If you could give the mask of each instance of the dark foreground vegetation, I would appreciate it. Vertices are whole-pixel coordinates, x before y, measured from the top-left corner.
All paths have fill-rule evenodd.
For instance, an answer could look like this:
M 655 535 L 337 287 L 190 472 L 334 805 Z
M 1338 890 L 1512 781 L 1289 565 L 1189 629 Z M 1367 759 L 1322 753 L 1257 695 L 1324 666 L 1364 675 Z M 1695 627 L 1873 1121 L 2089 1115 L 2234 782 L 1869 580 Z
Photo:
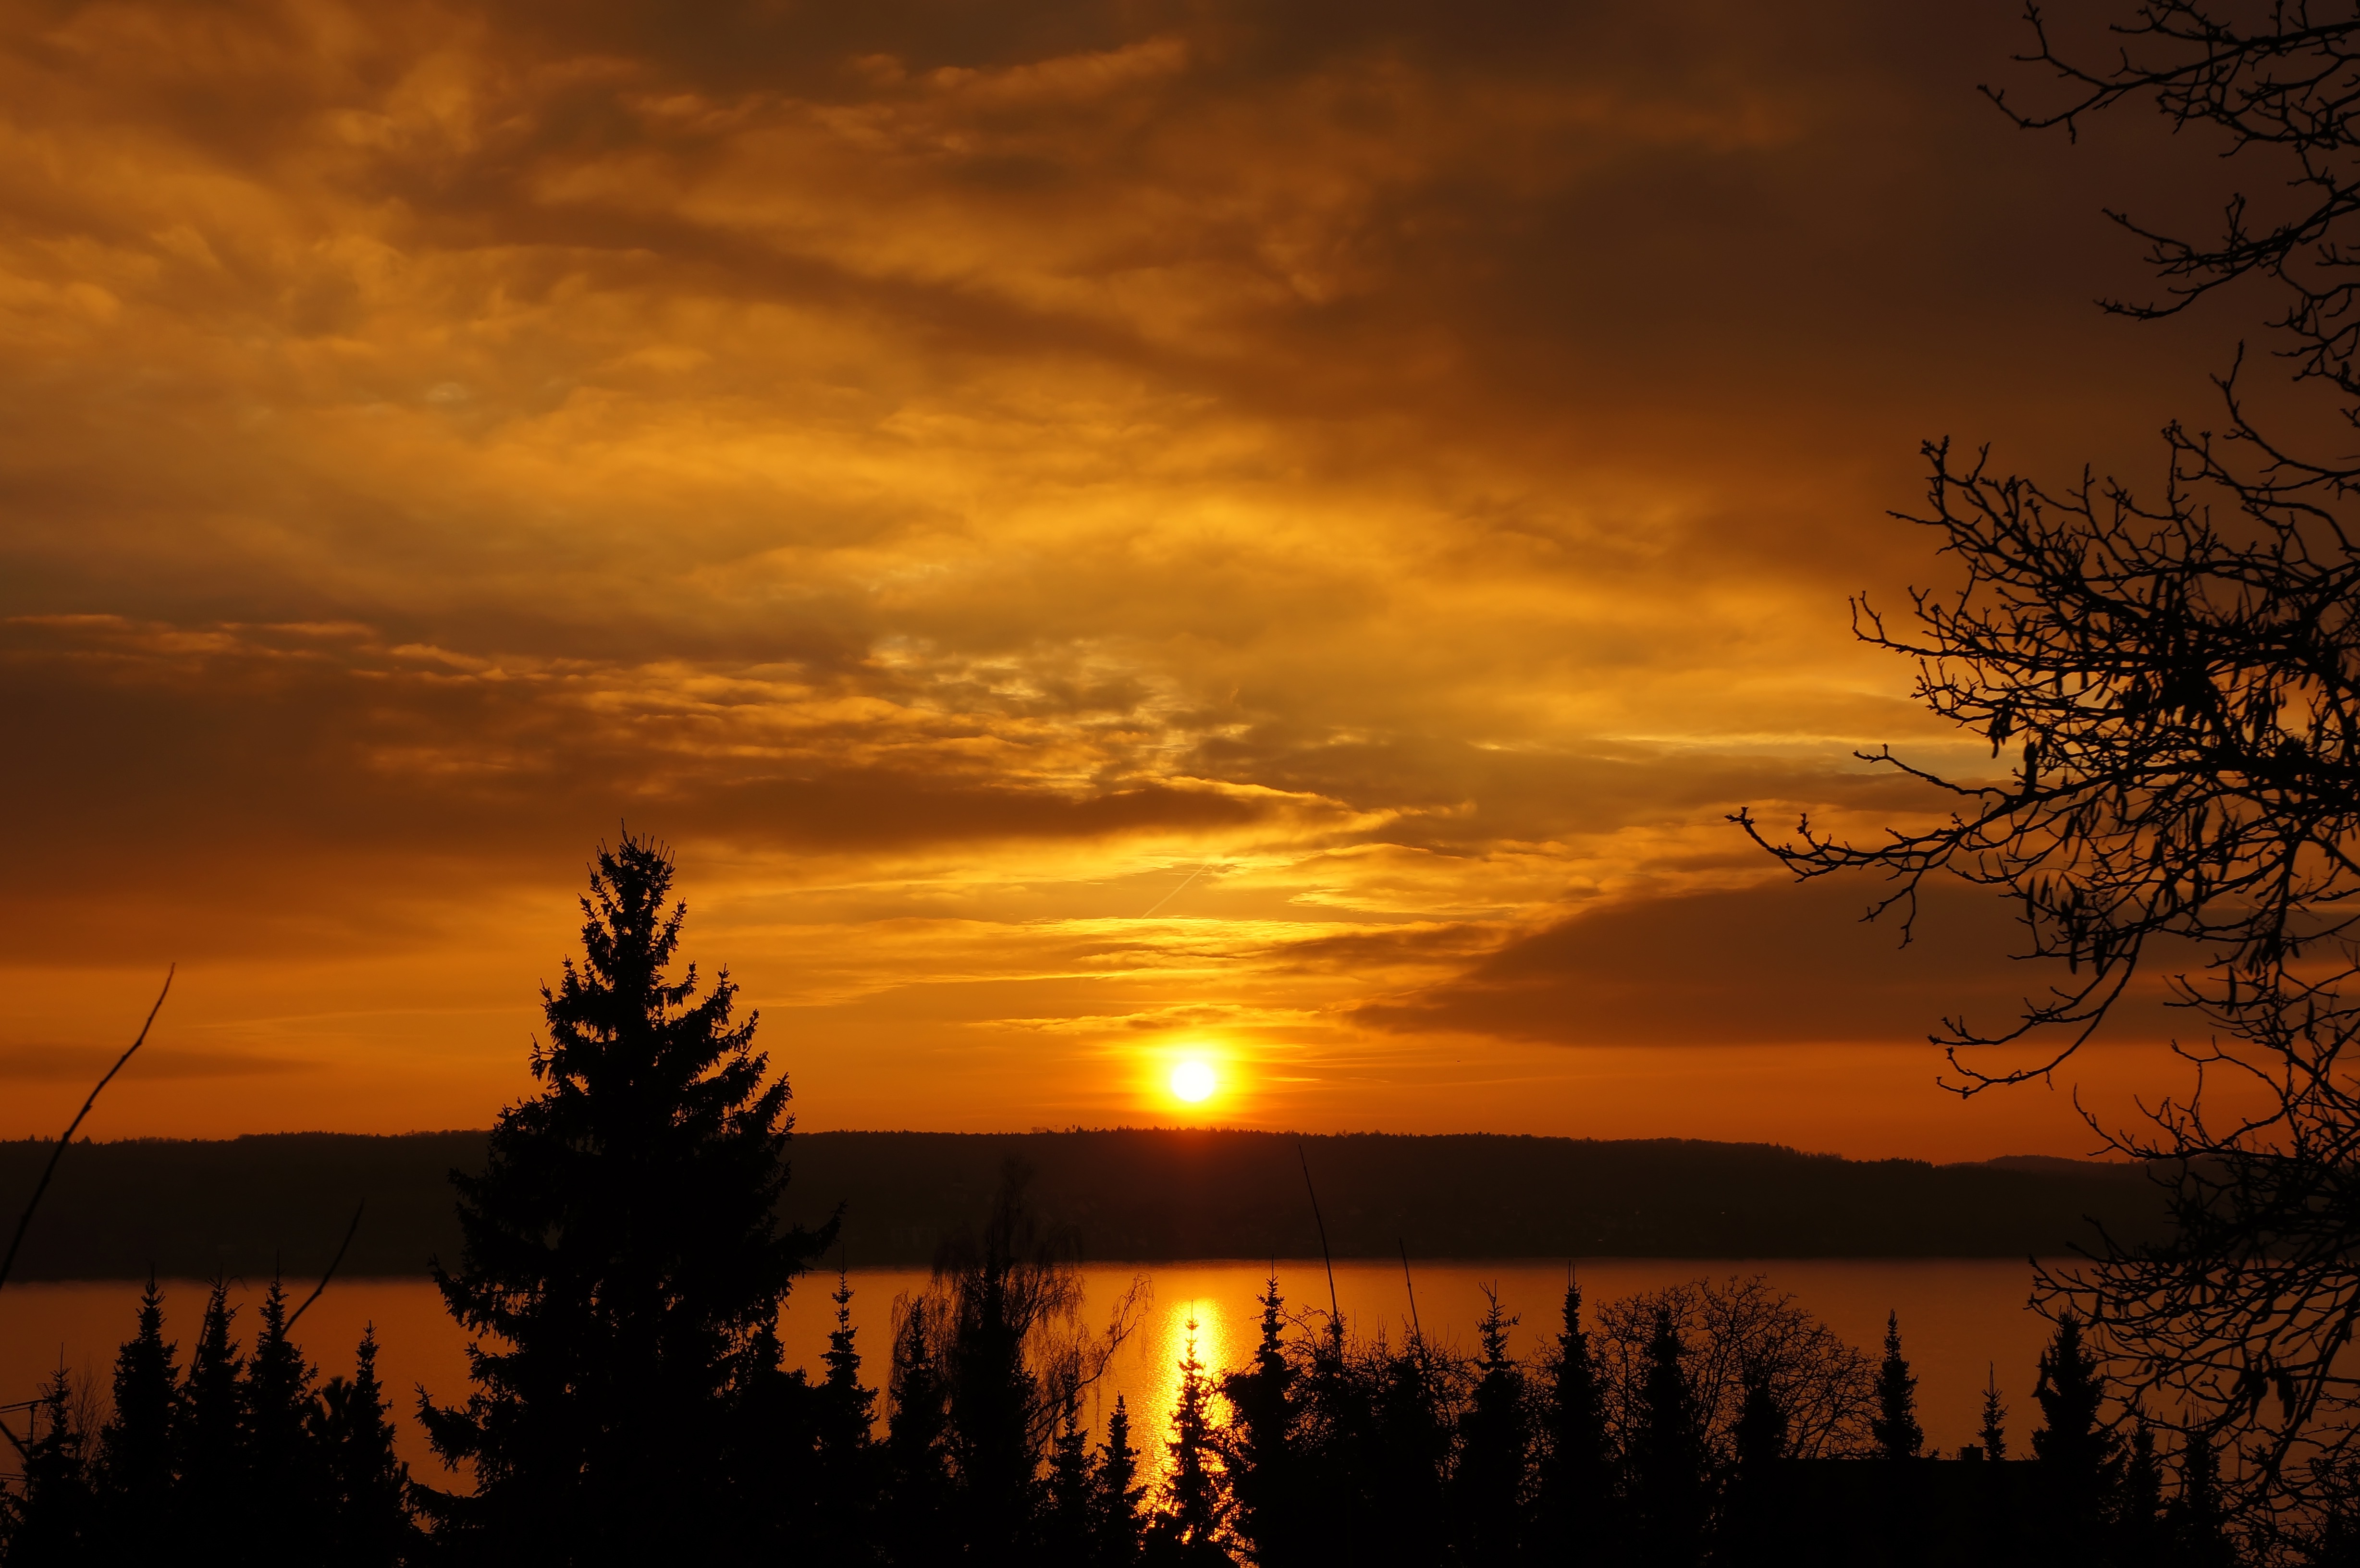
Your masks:
M 1993 767 L 1952 779 L 1872 752 L 1949 807 L 1856 842 L 1806 819 L 1786 838 L 1738 819 L 1798 875 L 1885 877 L 1883 911 L 1907 923 L 1925 878 L 1961 876 L 2020 908 L 2027 958 L 2058 962 L 2016 1018 L 1946 1022 L 1951 1084 L 1968 1094 L 2049 1078 L 2148 980 L 2163 981 L 2194 1087 L 2159 1086 L 2113 1147 L 2169 1184 L 2164 1239 L 2110 1238 L 2086 1267 L 2049 1276 L 2043 1305 L 2058 1319 L 2021 1459 L 1995 1407 L 1976 1457 L 1924 1458 L 1897 1328 L 1873 1370 L 1779 1301 L 1740 1285 L 1614 1304 L 1585 1328 L 1571 1291 L 1553 1355 L 1513 1364 L 1496 1313 L 1470 1361 L 1426 1342 L 1350 1343 L 1329 1314 L 1291 1318 L 1273 1289 L 1258 1357 L 1215 1388 L 1191 1354 L 1172 1432 L 1133 1436 L 1122 1409 L 1093 1444 L 1078 1415 L 1127 1320 L 1081 1324 L 1071 1239 L 1033 1225 L 1014 1179 L 896 1316 L 880 1441 L 848 1330 L 816 1378 L 781 1367 L 773 1325 L 792 1279 L 841 1238 L 836 1223 L 781 1230 L 786 1090 L 730 1016 L 732 987 L 665 977 L 679 930 L 663 855 L 641 842 L 600 857 L 580 969 L 549 995 L 537 1095 L 508 1110 L 460 1193 L 455 1268 L 435 1277 L 476 1345 L 466 1402 L 420 1407 L 436 1450 L 474 1486 L 398 1484 L 366 1361 L 313 1394 L 268 1305 L 242 1371 L 212 1324 L 177 1381 L 150 1335 L 125 1361 L 133 1399 L 94 1427 L 62 1381 L 38 1405 L 7 1513 L 12 1563 L 163 1555 L 124 1533 L 166 1529 L 175 1554 L 285 1560 L 604 1563 L 676 1562 L 1455 1563 L 2360 1563 L 2360 464 L 2339 432 L 2360 421 L 2360 19 L 2351 5 L 2150 0 L 2098 11 L 2111 37 L 2051 32 L 2035 9 L 2031 49 L 2061 91 L 2019 122 L 2069 129 L 2130 102 L 2158 108 L 2187 144 L 2241 155 L 2211 235 L 2140 227 L 2161 291 L 2113 308 L 2157 318 L 2258 288 L 2275 295 L 2274 346 L 2344 421 L 2254 411 L 2233 365 L 2212 428 L 2168 427 L 2160 483 L 2143 494 L 2090 474 L 2050 487 L 1932 441 L 1924 523 L 1958 575 L 1892 618 L 1859 602 L 1860 635 L 1914 661 L 1928 708 L 1990 744 Z M 1494 1212 L 1462 1198 L 1443 1211 L 1479 1233 Z M 1164 1483 L 1148 1497 L 1139 1453 L 1162 1443 Z
M 839 1243 L 837 1222 L 784 1226 L 789 1091 L 734 1014 L 731 981 L 670 975 L 683 919 L 664 852 L 629 837 L 597 862 L 583 931 L 585 960 L 543 994 L 548 1032 L 531 1060 L 540 1092 L 504 1111 L 478 1170 L 457 1174 L 455 1265 L 432 1269 L 448 1310 L 471 1334 L 471 1388 L 457 1404 L 419 1389 L 413 1408 L 448 1473 L 421 1481 L 401 1465 L 367 1338 L 350 1374 L 320 1380 L 288 1333 L 303 1309 L 273 1285 L 247 1347 L 217 1284 L 186 1358 L 166 1340 L 154 1282 L 116 1366 L 110 1410 L 60 1372 L 7 1434 L 22 1461 L 0 1519 L 6 1568 L 195 1556 L 300 1563 L 624 1564 L 808 1561 L 880 1564 L 1373 1564 L 1920 1563 L 2220 1563 L 2233 1560 L 2210 1448 L 2183 1442 L 2168 1456 L 2139 1413 L 2110 1425 L 2102 1373 L 2070 1317 L 2042 1363 L 2030 1461 L 2014 1460 L 1995 1394 L 1981 1443 L 1949 1460 L 1926 1455 L 1897 1323 L 1874 1361 L 1757 1280 L 1698 1284 L 1612 1302 L 1587 1321 L 1572 1279 L 1543 1356 L 1520 1363 L 1496 1301 L 1470 1356 L 1430 1342 L 1413 1317 L 1403 1338 L 1352 1339 L 1335 1311 L 1291 1309 L 1272 1280 L 1252 1360 L 1215 1378 L 1188 1346 L 1169 1431 L 1135 1432 L 1121 1399 L 1097 1420 L 1101 1376 L 1139 1318 L 1139 1290 L 1085 1321 L 1077 1234 L 1041 1219 L 1022 1162 L 1004 1164 L 981 1217 L 941 1245 L 928 1288 L 897 1301 L 882 1377 L 869 1373 L 839 1276 L 836 1330 L 818 1372 L 783 1367 L 776 1325 L 792 1283 Z M 2320 1554 L 2342 1552 L 2341 1514 L 2328 1513 Z
M 660 1432 L 617 1431 L 612 1383 L 578 1406 L 588 1425 L 465 1430 L 486 1491 L 474 1499 L 412 1484 L 393 1453 L 391 1425 L 365 1339 L 354 1375 L 320 1383 L 288 1341 L 285 1295 L 268 1293 L 248 1354 L 217 1290 L 183 1372 L 151 1290 L 115 1371 L 113 1412 L 99 1420 L 62 1374 L 39 1400 L 4 1557 L 9 1567 L 153 1560 L 207 1541 L 234 1542 L 240 1559 L 300 1563 L 773 1562 L 1098 1564 L 1918 1563 L 2226 1564 L 2235 1562 L 2209 1449 L 2164 1455 L 2144 1422 L 2119 1437 L 2100 1424 L 2106 1394 L 2077 1322 L 2065 1321 L 2042 1362 L 2028 1460 L 2012 1457 L 2005 1410 L 1990 1399 L 1981 1442 L 1950 1459 L 1926 1455 L 1897 1324 L 1880 1362 L 1844 1344 L 1759 1279 L 1701 1282 L 1615 1301 L 1588 1318 L 1574 1287 L 1537 1360 L 1507 1356 L 1511 1320 L 1494 1304 L 1470 1356 L 1441 1349 L 1414 1329 L 1400 1341 L 1347 1339 L 1328 1313 L 1292 1312 L 1272 1281 L 1252 1359 L 1217 1379 L 1188 1353 L 1169 1431 L 1137 1432 L 1119 1399 L 1101 1424 L 1086 1422 L 1091 1385 L 1132 1318 L 1126 1301 L 1099 1332 L 1082 1323 L 1077 1277 L 1058 1236 L 1029 1217 L 1021 1171 L 1011 1171 L 982 1233 L 951 1250 L 932 1290 L 900 1304 L 884 1386 L 871 1387 L 838 1284 L 838 1327 L 816 1377 L 758 1354 L 734 1395 L 705 1414 L 717 1428 L 675 1435 L 689 1469 L 621 1479 L 601 1498 L 582 1485 L 604 1439 L 625 1439 L 617 1462 L 653 1463 Z
M 1073 1228 L 1085 1258 L 1133 1260 L 1317 1256 L 1320 1239 L 1306 1201 L 1301 1160 L 1317 1173 L 1334 1256 L 1445 1258 L 1606 1257 L 2021 1257 L 2059 1253 L 2093 1238 L 2092 1223 L 2128 1241 L 2151 1236 L 2165 1215 L 2160 1192 L 2136 1165 L 2057 1160 L 1934 1166 L 1918 1160 L 1854 1160 L 1765 1145 L 1492 1136 L 1288 1135 L 1226 1130 L 1124 1130 L 980 1135 L 861 1132 L 798 1134 L 782 1218 L 815 1224 L 840 1211 L 839 1243 L 855 1266 L 927 1266 L 946 1238 L 984 1223 L 1002 1167 L 1012 1158 L 1033 1169 L 1035 1203 Z M 359 1203 L 368 1204 L 344 1272 L 381 1277 L 425 1275 L 430 1258 L 455 1256 L 462 1240 L 450 1201 L 449 1172 L 484 1170 L 488 1134 L 448 1132 L 385 1137 L 290 1133 L 216 1141 L 146 1139 L 75 1147 L 73 1181 L 46 1199 L 47 1223 L 27 1239 L 17 1279 L 133 1279 L 318 1273 Z M 16 1212 L 55 1145 L 29 1139 L 0 1144 L 0 1214 Z

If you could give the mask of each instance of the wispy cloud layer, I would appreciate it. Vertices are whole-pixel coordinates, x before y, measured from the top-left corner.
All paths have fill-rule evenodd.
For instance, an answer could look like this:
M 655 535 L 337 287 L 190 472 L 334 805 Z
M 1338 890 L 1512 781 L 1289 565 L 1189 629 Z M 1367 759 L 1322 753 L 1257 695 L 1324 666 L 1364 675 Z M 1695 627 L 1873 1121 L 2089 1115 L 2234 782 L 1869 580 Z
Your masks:
M 172 957 L 191 965 L 178 1019 L 211 1043 L 124 1111 L 143 1131 L 480 1123 L 517 1083 L 536 977 L 552 969 L 585 854 L 624 819 L 682 847 L 696 939 L 770 1009 L 814 1122 L 974 1127 L 1170 1116 L 1144 1084 L 1178 1041 L 1229 1053 L 1240 1119 L 1614 1132 L 1639 1124 L 1570 1088 L 1584 1048 L 1633 1051 L 1713 1129 L 1780 1137 L 1779 1106 L 1751 1088 L 1715 1109 L 1666 1045 L 1894 1046 L 1992 985 L 1987 922 L 1969 961 L 1896 970 L 1818 902 L 1776 894 L 1720 818 L 1735 803 L 1877 819 L 1925 804 L 1848 758 L 1888 737 L 1967 762 L 1844 637 L 1842 596 L 1936 572 L 1884 508 L 1910 501 L 1915 440 L 1951 429 L 2048 461 L 2115 450 L 2199 385 L 2085 307 L 2122 270 L 2093 208 L 2158 187 L 2126 147 L 2022 140 L 1973 96 L 2010 47 L 2003 17 L 1955 8 L 1240 6 L 445 7 L 396 4 L 11 5 L 0 35 L 0 667 L 16 883 L 0 1075 L 38 1083 L 63 1046 L 104 1036 L 102 976 Z M 1869 1147 L 1932 1069 L 1917 1059 L 1844 1111 L 1798 1066 L 1793 1124 Z

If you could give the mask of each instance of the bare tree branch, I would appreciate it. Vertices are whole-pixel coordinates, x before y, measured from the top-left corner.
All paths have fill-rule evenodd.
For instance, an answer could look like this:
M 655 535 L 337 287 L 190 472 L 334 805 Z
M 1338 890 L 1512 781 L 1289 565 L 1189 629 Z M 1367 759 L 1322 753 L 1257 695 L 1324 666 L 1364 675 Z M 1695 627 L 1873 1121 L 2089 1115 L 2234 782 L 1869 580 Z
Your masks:
M 286 1320 L 285 1327 L 290 1330 L 306 1310 L 322 1294 L 340 1266 L 357 1231 L 366 1205 L 365 1200 L 356 1208 L 344 1237 L 322 1279 L 313 1290 Z
M 5 1256 L 0 1258 L 0 1287 L 5 1284 L 32 1219 L 67 1147 L 104 1088 L 141 1048 L 168 994 L 176 967 L 169 966 L 167 978 L 137 1038 L 93 1089 L 58 1143 L 21 1214 Z

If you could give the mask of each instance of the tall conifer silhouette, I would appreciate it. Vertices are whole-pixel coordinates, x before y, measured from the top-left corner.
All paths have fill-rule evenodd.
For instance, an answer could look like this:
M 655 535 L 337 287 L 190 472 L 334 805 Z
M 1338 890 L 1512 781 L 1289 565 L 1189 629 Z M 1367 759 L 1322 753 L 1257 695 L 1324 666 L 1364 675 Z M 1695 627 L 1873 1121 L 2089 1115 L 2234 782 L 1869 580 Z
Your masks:
M 850 1313 L 852 1293 L 847 1273 L 840 1271 L 838 1287 L 830 1298 L 836 1309 L 836 1323 L 829 1335 L 829 1347 L 822 1358 L 825 1372 L 822 1386 L 826 1394 L 820 1431 L 823 1451 L 834 1449 L 847 1454 L 865 1447 L 871 1434 L 876 1394 L 860 1382 L 861 1358 Z
M 1035 1320 L 1033 1251 L 1038 1240 L 1032 1217 L 1022 1203 L 1022 1173 L 1010 1170 L 980 1239 L 962 1238 L 947 1249 L 956 1258 L 936 1271 L 948 1279 L 951 1336 L 946 1366 L 957 1492 L 967 1552 L 982 1563 L 1016 1563 L 1024 1557 L 1040 1497 L 1040 1466 L 1054 1427 L 1039 1420 L 1045 1390 L 1026 1362 L 1026 1340 Z
M 952 1490 L 947 1379 L 934 1352 L 947 1304 L 931 1292 L 898 1302 L 889 1388 L 890 1399 L 886 1457 L 892 1504 L 880 1531 L 895 1562 L 944 1561 L 957 1552 L 952 1527 Z
M 327 1475 L 332 1519 L 323 1534 L 329 1561 L 354 1568 L 391 1568 L 419 1543 L 410 1510 L 408 1469 L 395 1453 L 395 1431 L 376 1368 L 377 1347 L 372 1323 L 358 1343 L 353 1377 L 333 1377 L 323 1385 L 310 1418 L 311 1435 Z
M 1567 1563 L 1582 1556 L 1610 1561 L 1620 1541 L 1601 1381 L 1580 1318 L 1582 1301 L 1578 1284 L 1569 1280 L 1564 1296 L 1561 1329 L 1543 1371 L 1535 1523 L 1536 1551 L 1546 1562 Z
M 1649 1344 L 1628 1456 L 1633 1521 L 1640 1560 L 1653 1568 L 1683 1568 L 1699 1561 L 1702 1551 L 1707 1506 L 1703 1445 L 1699 1415 L 1685 1367 L 1686 1347 L 1669 1308 L 1658 1308 Z
M 1987 1363 L 1987 1385 L 1983 1400 L 1978 1435 L 1985 1459 L 1995 1462 L 2004 1460 L 2006 1456 L 2005 1420 L 2008 1413 L 1996 1384 L 1995 1365 Z
M 1178 1369 L 1180 1374 L 1163 1498 L 1150 1534 L 1149 1561 L 1160 1564 L 1224 1564 L 1232 1561 L 1220 1543 L 1229 1511 L 1225 1481 L 1215 1447 L 1211 1411 L 1212 1385 L 1196 1354 L 1199 1323 L 1192 1317 L 1185 1325 L 1185 1352 Z
M 1320 1331 L 1309 1337 L 1301 1380 L 1301 1443 L 1297 1460 L 1306 1515 L 1328 1561 L 1378 1562 L 1399 1538 L 1391 1529 L 1393 1518 L 1374 1519 L 1367 1503 L 1371 1490 L 1382 1485 L 1378 1473 L 1384 1458 L 1375 1392 L 1377 1378 L 1370 1375 L 1366 1356 L 1356 1355 L 1341 1318 L 1330 1312 Z
M 1371 1466 L 1361 1478 L 1374 1536 L 1364 1548 L 1371 1562 L 1408 1564 L 1438 1561 L 1447 1550 L 1449 1530 L 1445 1489 L 1454 1433 L 1448 1404 L 1454 1393 L 1457 1367 L 1414 1328 L 1399 1353 L 1389 1352 L 1381 1339 L 1370 1365 L 1374 1398 L 1371 1443 L 1363 1447 Z
M 1795 1555 L 1786 1492 L 1780 1471 L 1790 1451 L 1791 1415 L 1779 1399 L 1770 1370 L 1757 1362 L 1741 1371 L 1743 1398 L 1732 1432 L 1733 1452 L 1715 1552 L 1716 1560 L 1754 1567 L 1791 1561 Z
M 43 1387 L 31 1413 L 34 1428 L 22 1454 L 23 1474 L 16 1496 L 0 1495 L 0 1556 L 12 1568 L 77 1568 L 94 1560 L 97 1519 L 87 1443 L 73 1385 L 67 1369 L 60 1366 Z
M 288 1299 L 280 1282 L 274 1278 L 260 1304 L 255 1346 L 246 1369 L 241 1401 L 246 1485 L 251 1509 L 246 1530 L 246 1541 L 262 1555 L 281 1559 L 304 1553 L 329 1528 L 328 1497 L 331 1481 L 324 1460 L 306 1426 L 314 1400 L 314 1373 L 287 1332 Z
M 1251 1366 L 1224 1375 L 1220 1388 L 1234 1414 L 1222 1443 L 1238 1532 L 1250 1545 L 1255 1562 L 1268 1568 L 1285 1568 L 1312 1561 L 1317 1544 L 1306 1531 L 1300 1459 L 1296 1445 L 1295 1367 L 1286 1350 L 1284 1303 L 1273 1272 L 1261 1298 L 1260 1334 Z
M 108 1551 L 123 1562 L 154 1557 L 176 1536 L 172 1427 L 180 1395 L 174 1345 L 163 1338 L 162 1296 L 151 1273 L 141 1299 L 135 1336 L 121 1346 L 113 1376 L 113 1410 L 100 1435 L 99 1478 Z
M 1478 1327 L 1480 1356 L 1477 1379 L 1459 1424 L 1458 1458 L 1451 1484 L 1453 1531 L 1460 1559 L 1470 1564 L 1502 1564 L 1516 1561 L 1524 1542 L 1522 1495 L 1531 1446 L 1524 1376 L 1508 1352 L 1509 1331 L 1518 1320 L 1505 1312 L 1493 1290 L 1486 1287 L 1487 1310 Z
M 1139 1560 L 1143 1529 L 1142 1508 L 1145 1488 L 1138 1479 L 1139 1455 L 1131 1440 L 1130 1422 L 1125 1398 L 1119 1394 L 1109 1420 L 1108 1435 L 1100 1448 L 1093 1489 L 1093 1561 L 1098 1568 L 1128 1568 Z
M 2122 1477 L 2113 1509 L 2112 1548 L 2117 1562 L 2128 1564 L 2154 1563 L 2168 1555 L 2171 1542 L 2164 1522 L 2164 1475 L 2152 1424 L 2142 1409 L 2133 1408 L 2130 1437 L 2125 1447 Z
M 1087 1430 L 1081 1421 L 1078 1399 L 1067 1397 L 1051 1454 L 1047 1505 L 1043 1522 L 1042 1563 L 1059 1568 L 1087 1568 L 1092 1552 L 1093 1473 Z
M 2085 1345 L 2080 1320 L 2070 1312 L 2060 1319 L 2054 1337 L 2040 1356 L 2035 1396 L 2046 1425 L 2032 1434 L 2031 1446 L 2038 1465 L 2051 1541 L 2062 1561 L 2087 1562 L 2100 1550 L 2103 1519 L 2121 1478 L 2122 1462 L 2119 1441 L 2100 1421 L 2106 1392 L 2094 1356 Z
M 1889 1312 L 1883 1356 L 1876 1380 L 1877 1412 L 1872 1422 L 1873 1434 L 1881 1454 L 1888 1459 L 1912 1459 L 1919 1456 L 1924 1438 L 1916 1410 L 1917 1379 L 1903 1355 L 1896 1312 Z
M 671 979 L 686 905 L 669 903 L 674 866 L 656 843 L 627 834 L 613 851 L 601 851 L 583 908 L 585 959 L 542 995 L 548 1034 L 530 1058 L 541 1091 L 500 1114 L 482 1175 L 454 1174 L 464 1248 L 459 1269 L 434 1272 L 449 1311 L 477 1337 L 468 1352 L 475 1389 L 461 1408 L 421 1407 L 432 1441 L 447 1462 L 475 1465 L 475 1496 L 434 1495 L 431 1507 L 452 1545 L 544 1563 L 654 1562 L 729 1552 L 756 1538 L 764 1500 L 783 1478 L 748 1472 L 739 1411 L 780 1393 L 775 1323 L 792 1281 L 833 1236 L 779 1231 L 773 1211 L 787 1181 L 788 1083 L 752 1046 L 756 1019 L 732 1020 L 737 988 L 723 970 L 701 997 L 696 968 Z
M 817 1515 L 815 1535 L 823 1547 L 841 1556 L 856 1557 L 873 1536 L 881 1458 L 873 1436 L 877 1393 L 861 1383 L 861 1357 L 850 1312 L 852 1291 L 847 1273 L 840 1270 L 838 1287 L 832 1296 L 836 1319 L 823 1360 L 825 1372 L 817 1390 L 815 1421 L 818 1467 L 812 1497 Z
M 2223 1497 L 2218 1454 L 2211 1436 L 2200 1428 L 2186 1434 L 2180 1458 L 2180 1487 L 2167 1509 L 2166 1519 L 2174 1555 L 2187 1568 L 2232 1568 L 2237 1555 L 2228 1532 Z
M 216 1279 L 208 1294 L 173 1430 L 180 1500 L 179 1519 L 191 1540 L 227 1542 L 243 1535 L 247 1508 L 242 1417 L 244 1360 L 233 1337 L 236 1309 L 228 1303 L 226 1280 Z

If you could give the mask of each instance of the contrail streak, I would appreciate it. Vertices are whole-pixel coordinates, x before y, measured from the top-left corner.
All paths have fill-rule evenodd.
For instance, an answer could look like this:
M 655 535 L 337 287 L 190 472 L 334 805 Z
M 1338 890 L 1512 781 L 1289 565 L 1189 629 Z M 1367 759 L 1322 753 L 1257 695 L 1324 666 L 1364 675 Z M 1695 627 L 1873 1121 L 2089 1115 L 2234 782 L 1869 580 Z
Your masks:
M 1144 919 L 1151 917 L 1197 878 L 1212 863 L 1209 858 L 1190 873 L 1189 877 L 1162 898 L 1139 918 Z

